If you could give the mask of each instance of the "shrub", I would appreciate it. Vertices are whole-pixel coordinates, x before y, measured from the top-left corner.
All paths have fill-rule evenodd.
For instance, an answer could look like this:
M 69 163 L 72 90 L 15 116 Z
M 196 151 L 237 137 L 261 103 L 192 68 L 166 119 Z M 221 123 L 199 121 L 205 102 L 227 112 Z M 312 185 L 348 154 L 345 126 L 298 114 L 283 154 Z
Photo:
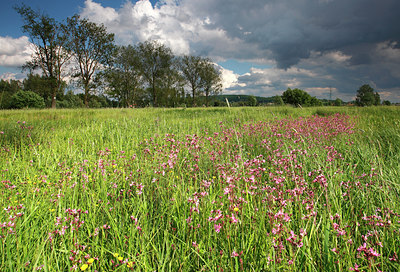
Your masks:
M 25 108 L 44 108 L 45 106 L 44 98 L 35 93 L 31 91 L 24 91 L 20 90 L 11 97 L 11 101 L 10 106 L 12 108 L 20 109 Z
M 80 108 L 84 107 L 84 105 L 83 101 L 79 96 L 74 94 L 72 91 L 68 91 L 64 97 L 63 100 L 59 101 L 57 101 L 57 107 L 62 108 Z

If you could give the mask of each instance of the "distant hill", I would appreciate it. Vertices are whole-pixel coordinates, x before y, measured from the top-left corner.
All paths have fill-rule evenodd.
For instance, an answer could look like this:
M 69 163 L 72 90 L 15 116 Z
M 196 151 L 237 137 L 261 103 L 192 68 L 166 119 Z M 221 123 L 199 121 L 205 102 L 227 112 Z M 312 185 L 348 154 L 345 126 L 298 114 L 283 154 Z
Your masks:
M 230 103 L 243 102 L 247 102 L 251 96 L 252 95 L 217 95 L 216 97 L 215 95 L 215 99 L 222 102 L 226 102 L 226 97 Z M 273 97 L 266 97 L 254 96 L 257 100 L 257 102 L 262 104 L 273 103 Z

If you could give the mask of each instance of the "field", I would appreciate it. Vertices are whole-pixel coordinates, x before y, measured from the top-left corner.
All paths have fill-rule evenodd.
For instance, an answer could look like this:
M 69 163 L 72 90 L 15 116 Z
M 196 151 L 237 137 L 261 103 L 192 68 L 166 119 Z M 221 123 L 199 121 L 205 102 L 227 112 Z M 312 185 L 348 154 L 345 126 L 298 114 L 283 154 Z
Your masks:
M 0 111 L 0 271 L 286 271 L 400 271 L 400 109 L 395 107 L 335 107 L 294 109 L 287 107 L 240 108 L 55 110 Z

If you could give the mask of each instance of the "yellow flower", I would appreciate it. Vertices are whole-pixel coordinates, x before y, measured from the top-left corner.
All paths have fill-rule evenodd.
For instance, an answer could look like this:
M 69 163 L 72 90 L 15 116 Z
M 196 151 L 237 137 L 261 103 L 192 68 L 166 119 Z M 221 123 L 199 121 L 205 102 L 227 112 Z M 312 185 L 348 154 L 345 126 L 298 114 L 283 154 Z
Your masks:
M 120 262 L 121 261 L 123 260 L 123 257 L 121 256 L 117 258 Z
M 236 212 L 240 211 L 239 210 L 239 208 L 235 207 L 234 210 Z
M 89 266 L 88 264 L 84 264 L 80 267 L 81 271 L 85 271 Z
M 118 253 L 114 253 L 113 256 L 117 258 L 119 255 Z
M 91 257 L 87 262 L 88 264 L 92 264 L 94 261 L 93 257 L 92 259 Z
M 131 261 L 132 262 L 129 262 L 126 264 L 128 268 L 132 268 L 134 265 L 135 264 Z

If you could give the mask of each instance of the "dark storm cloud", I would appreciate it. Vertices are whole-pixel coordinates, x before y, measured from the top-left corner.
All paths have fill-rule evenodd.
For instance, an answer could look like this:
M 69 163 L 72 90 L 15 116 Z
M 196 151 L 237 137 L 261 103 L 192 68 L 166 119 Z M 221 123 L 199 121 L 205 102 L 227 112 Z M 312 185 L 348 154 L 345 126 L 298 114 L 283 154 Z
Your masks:
M 231 37 L 240 38 L 252 44 L 257 43 L 261 49 L 265 49 L 277 62 L 278 67 L 287 68 L 298 63 L 302 59 L 308 58 L 312 51 L 326 52 L 334 50 L 340 50 L 352 56 L 354 64 L 370 63 L 369 51 L 375 44 L 389 40 L 400 42 L 400 17 L 398 13 L 400 9 L 400 0 L 334 0 L 330 1 L 316 0 L 276 0 L 267 1 L 263 0 L 235 1 L 201 0 L 203 1 L 187 1 L 186 4 L 204 16 L 208 16 L 214 26 L 223 28 Z

